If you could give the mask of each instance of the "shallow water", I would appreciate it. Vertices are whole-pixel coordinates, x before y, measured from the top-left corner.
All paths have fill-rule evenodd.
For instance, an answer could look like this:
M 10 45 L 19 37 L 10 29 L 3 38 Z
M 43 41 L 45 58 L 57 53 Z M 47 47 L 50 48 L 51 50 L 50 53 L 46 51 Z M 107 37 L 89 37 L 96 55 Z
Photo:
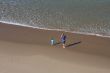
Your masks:
M 74 32 L 86 33 L 93 34 L 97 34 L 105 36 L 110 36 L 110 0 L 0 0 L 0 21 L 15 23 L 18 23 L 22 25 L 26 25 L 35 27 L 51 29 L 57 29 Z

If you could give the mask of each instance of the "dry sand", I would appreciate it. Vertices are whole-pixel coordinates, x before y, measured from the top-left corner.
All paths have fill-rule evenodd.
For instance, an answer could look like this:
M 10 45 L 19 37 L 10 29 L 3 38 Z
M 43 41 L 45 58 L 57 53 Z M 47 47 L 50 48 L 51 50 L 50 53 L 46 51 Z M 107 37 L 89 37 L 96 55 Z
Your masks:
M 50 42 L 50 38 L 53 36 L 59 41 L 60 36 L 62 32 L 45 30 L 36 29 L 25 27 L 24 27 L 13 25 L 8 24 L 0 23 L 0 73 L 110 73 L 110 38 L 106 38 L 94 36 L 83 35 L 71 33 L 64 33 L 66 34 L 68 39 L 66 45 L 69 46 L 64 49 L 62 48 L 61 44 L 55 45 L 56 46 L 51 46 L 49 42 Z

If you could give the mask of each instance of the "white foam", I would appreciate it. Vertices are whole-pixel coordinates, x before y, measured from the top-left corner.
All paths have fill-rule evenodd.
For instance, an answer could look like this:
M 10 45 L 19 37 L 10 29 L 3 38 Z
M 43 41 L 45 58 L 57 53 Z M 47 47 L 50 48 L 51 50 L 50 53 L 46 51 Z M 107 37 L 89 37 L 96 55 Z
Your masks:
M 69 31 L 62 29 L 54 29 L 44 28 L 32 26 L 24 24 L 16 23 L 3 21 L 0 21 L 1 23 L 5 23 L 8 24 L 21 26 L 25 27 L 29 27 L 35 29 L 39 29 L 48 30 L 61 31 L 66 32 L 79 34 L 90 35 L 102 37 L 110 38 L 110 36 L 107 36 L 99 34 L 92 33 L 82 32 L 70 31 Z

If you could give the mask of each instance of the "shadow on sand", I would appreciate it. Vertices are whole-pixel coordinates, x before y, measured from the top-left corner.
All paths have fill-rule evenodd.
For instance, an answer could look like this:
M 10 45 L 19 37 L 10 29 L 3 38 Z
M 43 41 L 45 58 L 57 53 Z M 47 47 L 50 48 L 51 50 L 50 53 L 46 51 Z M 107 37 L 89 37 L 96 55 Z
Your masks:
M 61 42 L 57 42 L 53 45 L 57 45 L 62 43 Z
M 69 47 L 80 44 L 82 42 L 80 41 L 78 42 L 76 42 L 68 45 L 65 47 Z
M 81 43 L 81 41 L 77 42 L 71 44 L 69 44 L 65 47 L 69 47 L 77 45 Z M 54 45 L 56 46 L 57 45 L 61 44 L 61 42 L 56 42 Z

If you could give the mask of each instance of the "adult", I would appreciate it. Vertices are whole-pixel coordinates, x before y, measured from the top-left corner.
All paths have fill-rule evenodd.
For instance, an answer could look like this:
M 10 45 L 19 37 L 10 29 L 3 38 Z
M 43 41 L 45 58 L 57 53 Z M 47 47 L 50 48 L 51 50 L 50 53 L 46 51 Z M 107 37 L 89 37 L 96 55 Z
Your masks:
M 66 38 L 67 38 L 65 34 L 63 32 L 61 35 L 61 39 L 62 47 L 65 48 Z

